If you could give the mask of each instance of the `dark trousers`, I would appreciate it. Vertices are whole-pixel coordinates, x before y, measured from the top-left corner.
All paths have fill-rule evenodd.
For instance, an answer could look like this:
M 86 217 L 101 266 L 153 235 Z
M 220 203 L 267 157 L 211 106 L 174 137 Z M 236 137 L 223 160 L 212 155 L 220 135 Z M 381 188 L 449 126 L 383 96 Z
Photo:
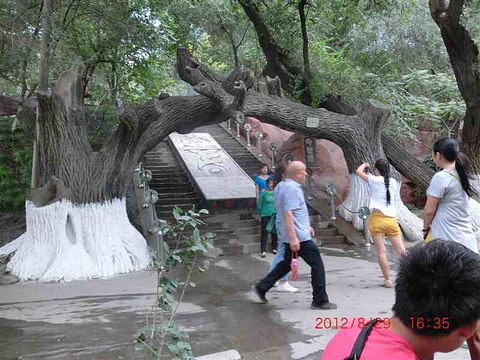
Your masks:
M 261 217 L 261 252 L 266 252 L 266 247 L 268 235 L 268 232 L 266 228 L 271 218 L 271 216 L 264 216 L 266 217 Z M 271 233 L 272 249 L 277 249 L 277 240 L 278 242 L 277 234 Z
M 324 266 L 317 245 L 311 240 L 300 243 L 300 249 L 298 252 L 298 256 L 305 260 L 305 261 L 311 268 L 311 282 L 313 290 L 313 301 L 320 305 L 328 301 L 328 296 L 326 292 L 326 282 Z M 263 279 L 258 283 L 258 287 L 261 292 L 265 293 L 280 279 L 290 271 L 290 267 L 292 256 L 292 252 L 289 244 L 286 244 L 284 259 Z

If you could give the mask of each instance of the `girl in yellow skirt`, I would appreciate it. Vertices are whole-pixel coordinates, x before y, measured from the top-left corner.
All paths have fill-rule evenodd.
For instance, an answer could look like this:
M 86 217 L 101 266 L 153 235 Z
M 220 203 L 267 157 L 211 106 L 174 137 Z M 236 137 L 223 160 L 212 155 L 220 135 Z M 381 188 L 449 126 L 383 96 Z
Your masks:
M 397 191 L 397 184 L 396 180 L 390 177 L 390 166 L 387 160 L 383 159 L 378 159 L 375 164 L 374 175 L 365 171 L 370 166 L 367 162 L 359 166 L 356 173 L 361 179 L 368 183 L 370 192 L 370 201 L 369 206 L 371 213 L 368 224 L 369 231 L 374 241 L 374 245 L 377 252 L 377 256 L 380 268 L 384 277 L 384 286 L 388 288 L 392 288 L 392 282 L 390 278 L 389 267 L 385 243 L 385 236 L 390 240 L 396 252 L 402 256 L 406 254 L 405 247 L 402 240 L 401 231 L 396 218 L 395 199 Z

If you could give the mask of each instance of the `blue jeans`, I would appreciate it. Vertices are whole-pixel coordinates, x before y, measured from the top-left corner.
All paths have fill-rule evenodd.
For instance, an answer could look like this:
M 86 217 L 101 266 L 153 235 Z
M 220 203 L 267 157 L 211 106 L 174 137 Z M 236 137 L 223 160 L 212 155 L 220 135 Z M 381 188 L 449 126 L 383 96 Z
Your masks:
M 269 273 L 276 267 L 279 262 L 283 260 L 286 246 L 289 246 L 289 244 L 285 243 L 279 239 L 277 253 L 272 262 L 270 266 Z M 285 276 L 280 279 L 282 281 L 288 281 L 289 272 Z

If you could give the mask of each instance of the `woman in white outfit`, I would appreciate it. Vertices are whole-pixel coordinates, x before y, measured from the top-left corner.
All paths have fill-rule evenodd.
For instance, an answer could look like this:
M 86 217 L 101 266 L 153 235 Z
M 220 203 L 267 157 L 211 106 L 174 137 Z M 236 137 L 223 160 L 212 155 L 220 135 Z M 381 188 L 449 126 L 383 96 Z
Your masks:
M 383 159 L 378 159 L 375 164 L 374 175 L 365 173 L 365 169 L 369 168 L 369 164 L 365 163 L 359 166 L 355 173 L 363 180 L 368 182 L 370 193 L 370 201 L 369 206 L 371 213 L 368 224 L 369 231 L 373 239 L 380 268 L 384 277 L 384 286 L 390 288 L 393 286 L 390 277 L 389 266 L 385 243 L 385 236 L 390 240 L 396 252 L 402 256 L 406 254 L 405 247 L 402 238 L 401 231 L 396 218 L 395 197 L 396 196 L 397 184 L 396 180 L 390 177 L 390 166 L 387 160 Z

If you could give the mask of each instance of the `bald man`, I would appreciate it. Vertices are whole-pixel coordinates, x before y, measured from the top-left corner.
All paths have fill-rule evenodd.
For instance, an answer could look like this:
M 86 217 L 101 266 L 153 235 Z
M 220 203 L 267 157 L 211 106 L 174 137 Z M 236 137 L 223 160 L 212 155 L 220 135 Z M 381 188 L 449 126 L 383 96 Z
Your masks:
M 291 161 L 287 167 L 287 177 L 279 191 L 277 197 L 277 230 L 280 239 L 286 243 L 284 258 L 267 276 L 258 283 L 253 286 L 262 303 L 269 303 L 265 296 L 274 283 L 290 271 L 290 267 L 293 251 L 298 252 L 298 256 L 304 259 L 307 264 L 311 267 L 311 280 L 313 291 L 313 300 L 311 304 L 311 308 L 327 310 L 334 309 L 338 307 L 329 301 L 326 291 L 326 283 L 324 266 L 317 245 L 311 240 L 315 230 L 310 226 L 310 220 L 307 207 L 301 186 L 305 181 L 307 177 L 307 173 L 305 164 L 299 161 Z

